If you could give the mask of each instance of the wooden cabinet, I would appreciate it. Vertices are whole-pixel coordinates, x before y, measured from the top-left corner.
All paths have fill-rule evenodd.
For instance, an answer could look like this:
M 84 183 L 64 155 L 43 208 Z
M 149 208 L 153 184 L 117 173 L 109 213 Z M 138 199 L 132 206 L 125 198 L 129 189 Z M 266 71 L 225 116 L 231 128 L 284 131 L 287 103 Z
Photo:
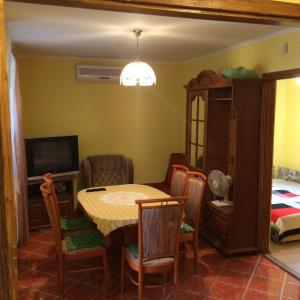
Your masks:
M 28 212 L 29 226 L 30 230 L 39 229 L 50 227 L 50 223 L 47 210 L 45 206 L 43 198 L 39 187 L 43 180 L 41 176 L 37 177 L 32 177 L 27 179 L 28 187 Z M 53 177 L 56 192 L 61 215 L 63 217 L 74 217 L 74 206 L 77 188 L 77 178 L 78 172 L 71 172 L 67 174 L 54 174 Z
M 202 235 L 227 254 L 255 251 L 257 247 L 257 213 L 258 206 L 260 133 L 261 111 L 262 81 L 250 79 L 228 80 L 210 70 L 205 70 L 185 86 L 187 93 L 186 155 L 191 167 L 204 171 L 208 175 L 213 169 L 220 170 L 234 179 L 230 192 L 230 197 L 233 202 L 233 207 L 216 207 L 210 202 L 215 198 L 207 187 L 206 200 L 202 225 Z
M 218 236 L 226 240 L 228 231 L 229 223 L 230 218 L 233 211 L 233 207 L 232 206 L 224 207 L 219 207 L 215 206 L 212 202 L 208 202 L 207 205 L 207 214 L 206 218 L 207 224 L 212 231 Z

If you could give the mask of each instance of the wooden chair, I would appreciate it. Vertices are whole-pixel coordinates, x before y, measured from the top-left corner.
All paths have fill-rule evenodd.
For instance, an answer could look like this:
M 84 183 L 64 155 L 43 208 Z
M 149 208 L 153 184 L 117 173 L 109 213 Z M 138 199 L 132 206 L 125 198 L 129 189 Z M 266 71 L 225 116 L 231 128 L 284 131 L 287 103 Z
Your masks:
M 178 271 L 179 249 L 179 232 L 182 219 L 183 207 L 187 197 L 174 197 L 161 199 L 136 200 L 138 207 L 138 245 L 131 245 L 122 248 L 121 271 L 121 292 L 123 295 L 124 277 L 125 273 L 129 277 L 130 281 L 138 287 L 138 299 L 141 300 L 143 296 L 143 287 L 161 287 L 171 283 L 166 283 L 168 272 L 173 271 L 173 283 L 175 290 L 175 299 L 178 299 Z M 156 273 L 163 273 L 164 277 L 163 283 L 153 284 L 144 284 L 144 274 L 154 274 Z M 138 273 L 138 280 L 136 281 L 125 267 L 126 261 L 130 268 Z
M 77 231 L 91 230 L 95 228 L 94 224 L 89 219 L 85 217 L 81 217 L 67 218 L 61 217 L 60 220 L 60 226 L 64 236 L 71 234 L 72 234 Z M 50 173 L 48 173 L 43 176 L 44 180 L 45 180 L 51 184 L 51 187 L 55 194 L 55 188 L 53 180 L 53 175 Z
M 186 155 L 183 153 L 171 153 L 170 156 L 168 164 L 168 166 L 166 174 L 164 181 L 160 182 L 151 183 L 147 183 L 145 184 L 156 188 L 168 194 L 170 193 L 170 188 L 172 179 L 173 171 L 173 167 L 171 167 L 175 164 L 185 165 L 187 164 Z
M 81 272 L 99 269 L 104 269 L 105 286 L 107 286 L 108 280 L 108 267 L 106 255 L 106 251 L 104 247 L 104 241 L 99 234 L 95 231 L 88 232 L 84 234 L 70 235 L 63 239 L 60 224 L 60 214 L 54 187 L 49 176 L 46 176 L 43 183 L 39 186 L 42 193 L 48 212 L 51 224 L 53 229 L 56 247 L 56 258 L 59 280 L 59 290 L 61 299 L 63 299 L 64 285 L 64 263 L 70 261 L 81 260 L 81 259 L 102 257 L 103 261 L 103 266 L 86 267 L 70 271 L 71 272 Z
M 193 244 L 194 256 L 194 271 L 196 275 L 198 272 L 198 239 L 200 223 L 201 209 L 203 205 L 204 201 L 205 194 L 205 190 L 207 179 L 206 175 L 200 172 L 193 172 L 191 171 L 186 173 L 185 196 L 187 196 L 187 201 L 185 205 L 184 214 L 184 222 L 181 226 L 180 239 L 180 243 L 185 243 L 190 242 Z
M 186 179 L 186 174 L 189 170 L 186 166 L 174 164 L 172 167 L 173 168 L 173 172 L 170 190 L 170 195 L 173 197 L 179 196 L 183 196 L 184 194 Z

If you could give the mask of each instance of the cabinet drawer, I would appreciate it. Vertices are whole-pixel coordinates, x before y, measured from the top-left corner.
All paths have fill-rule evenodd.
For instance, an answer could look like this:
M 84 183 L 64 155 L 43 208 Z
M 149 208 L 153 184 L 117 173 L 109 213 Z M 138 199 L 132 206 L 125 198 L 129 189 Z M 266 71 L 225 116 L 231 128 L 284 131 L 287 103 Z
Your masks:
M 226 237 L 227 233 L 228 225 L 228 221 L 225 220 L 221 218 L 217 215 L 213 213 L 210 214 L 209 224 L 211 229 L 217 234 L 223 237 Z
M 34 229 L 42 227 L 48 227 L 50 226 L 50 222 L 48 216 L 48 212 L 42 202 L 41 204 L 37 204 L 28 206 L 28 213 L 29 225 L 30 229 Z

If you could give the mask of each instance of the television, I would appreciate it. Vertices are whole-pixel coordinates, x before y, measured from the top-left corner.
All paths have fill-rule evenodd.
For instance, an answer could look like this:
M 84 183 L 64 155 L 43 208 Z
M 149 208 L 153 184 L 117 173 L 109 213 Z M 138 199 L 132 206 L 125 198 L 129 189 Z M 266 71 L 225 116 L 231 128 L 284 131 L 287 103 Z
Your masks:
M 78 136 L 72 135 L 74 136 L 68 136 L 46 137 L 39 138 L 25 139 L 26 158 L 27 168 L 27 173 L 28 177 L 33 177 L 42 175 L 49 172 L 52 173 L 63 173 L 75 171 L 79 171 L 78 146 Z

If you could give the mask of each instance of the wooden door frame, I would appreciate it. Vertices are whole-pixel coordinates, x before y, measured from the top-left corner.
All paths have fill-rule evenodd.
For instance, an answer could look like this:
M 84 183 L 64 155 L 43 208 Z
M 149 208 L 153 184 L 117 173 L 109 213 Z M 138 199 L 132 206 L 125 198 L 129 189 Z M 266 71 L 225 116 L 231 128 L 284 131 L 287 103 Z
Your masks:
M 20 2 L 83 8 L 138 13 L 161 15 L 214 20 L 254 23 L 258 24 L 291 25 L 300 23 L 300 5 L 282 2 L 264 1 L 259 0 L 255 1 L 237 0 L 183 0 L 10 0 L 13 2 Z M 3 5 L 4 0 L 0 0 L 0 39 L 2 47 L 0 47 L 1 58 L 0 69 L 0 224 L 3 231 L 0 235 L 0 287 L 0 298 L 13 300 L 16 299 L 17 287 L 17 276 L 15 227 L 14 223 L 15 214 L 13 200 L 12 165 L 11 150 L 8 88 L 5 45 L 4 16 Z M 270 144 L 262 153 L 261 172 L 268 172 L 269 169 L 266 155 L 272 153 Z M 267 146 L 270 137 L 266 135 L 272 131 L 271 127 L 271 118 L 269 122 L 265 120 L 262 132 L 265 134 L 261 144 Z M 262 196 L 267 193 L 266 184 L 262 182 L 260 192 Z M 260 209 L 260 214 L 266 213 L 266 208 L 261 202 Z M 268 115 L 266 108 L 272 104 L 266 101 L 265 105 L 264 114 Z M 271 87 L 265 89 L 265 93 L 270 95 Z M 258 225 L 263 228 L 263 221 Z M 261 249 L 263 249 L 263 243 L 261 243 Z
M 226 21 L 243 22 L 260 24 L 285 25 L 300 24 L 300 4 L 266 0 L 213 0 L 215 1 L 207 0 L 8 0 L 12 2 L 21 2 L 28 3 L 45 4 L 69 7 L 85 8 L 103 10 L 137 13 L 194 18 Z
M 17 263 L 16 246 L 15 211 L 14 204 L 12 166 L 12 162 L 10 121 L 10 117 L 8 89 L 8 76 L 6 63 L 7 61 L 5 32 L 4 23 L 4 13 L 3 0 L 0 0 L 0 73 L 0 228 L 3 230 L 0 233 L 0 299 L 14 299 L 17 291 L 17 272 L 16 261 Z
M 300 77 L 300 68 L 293 69 L 275 72 L 265 73 L 263 75 L 264 84 L 263 85 L 262 110 L 261 139 L 261 149 L 260 154 L 261 158 L 260 163 L 260 176 L 259 199 L 260 199 L 258 211 L 258 249 L 264 253 L 269 253 L 270 229 L 271 194 L 272 180 L 273 152 L 274 132 L 275 111 L 276 93 L 276 81 L 282 79 L 288 79 L 298 77 Z

